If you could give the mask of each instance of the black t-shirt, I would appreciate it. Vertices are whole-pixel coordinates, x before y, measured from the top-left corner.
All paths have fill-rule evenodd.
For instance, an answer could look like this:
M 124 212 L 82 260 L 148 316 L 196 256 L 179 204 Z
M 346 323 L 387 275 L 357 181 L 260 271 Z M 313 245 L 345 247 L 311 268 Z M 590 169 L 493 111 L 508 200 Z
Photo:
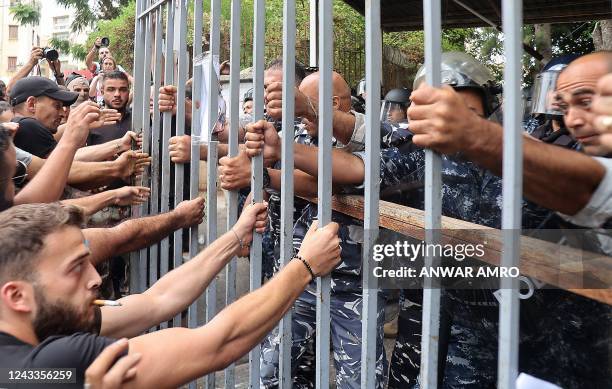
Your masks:
M 40 122 L 33 118 L 29 117 L 16 117 L 11 121 L 19 123 L 19 129 L 14 138 L 14 143 L 17 147 L 41 158 L 47 158 L 49 154 L 53 151 L 57 144 L 56 140 L 54 139 L 50 130 L 43 126 Z
M 51 336 L 36 346 L 24 342 L 4 332 L 0 332 L 0 367 L 4 368 L 27 369 L 45 368 L 62 369 L 75 369 L 76 383 L 71 384 L 63 383 L 50 384 L 34 383 L 12 384 L 0 383 L 0 387 L 15 388 L 24 388 L 79 389 L 83 388 L 85 371 L 105 348 L 116 340 L 89 333 L 79 333 L 68 336 Z
M 90 133 L 87 139 L 87 145 L 97 145 L 121 138 L 125 135 L 127 131 L 131 130 L 131 113 L 128 109 L 122 116 L 122 118 L 120 122 L 111 125 L 105 126 L 95 129 L 90 130 Z

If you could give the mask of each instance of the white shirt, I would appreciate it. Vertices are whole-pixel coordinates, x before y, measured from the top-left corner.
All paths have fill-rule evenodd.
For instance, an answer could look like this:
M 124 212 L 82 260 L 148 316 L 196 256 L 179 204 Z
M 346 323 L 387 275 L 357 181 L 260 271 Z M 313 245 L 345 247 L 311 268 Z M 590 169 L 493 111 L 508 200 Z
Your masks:
M 572 216 L 560 214 L 565 219 L 574 224 L 585 227 L 594 228 L 600 227 L 610 219 L 612 218 L 612 158 L 594 157 L 606 170 L 604 177 L 584 208 Z

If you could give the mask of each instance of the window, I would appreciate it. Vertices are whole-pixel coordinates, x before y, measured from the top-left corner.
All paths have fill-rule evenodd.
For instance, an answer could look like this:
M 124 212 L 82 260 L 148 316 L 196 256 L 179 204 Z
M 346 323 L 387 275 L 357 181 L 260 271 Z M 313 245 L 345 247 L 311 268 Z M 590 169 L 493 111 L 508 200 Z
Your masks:
M 54 39 L 61 40 L 61 41 L 65 40 L 69 40 L 69 33 L 67 32 L 63 32 L 59 33 L 53 33 L 52 35 Z
M 18 30 L 19 26 L 17 25 L 9 25 L 9 40 L 18 40 Z
M 13 72 L 17 70 L 17 57 L 8 57 L 8 70 L 9 72 Z
M 69 21 L 69 16 L 65 15 L 67 16 L 63 16 L 55 17 L 53 19 L 54 29 L 57 30 L 63 30 L 68 29 L 70 24 Z

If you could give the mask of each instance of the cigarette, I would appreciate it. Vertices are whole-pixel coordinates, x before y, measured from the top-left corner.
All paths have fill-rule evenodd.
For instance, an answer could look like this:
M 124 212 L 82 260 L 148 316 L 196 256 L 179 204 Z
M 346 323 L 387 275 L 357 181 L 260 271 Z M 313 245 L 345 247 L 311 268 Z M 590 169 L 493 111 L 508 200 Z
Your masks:
M 93 303 L 94 305 L 101 306 L 113 306 L 117 307 L 118 306 L 122 306 L 122 304 L 121 303 L 117 301 L 107 300 L 94 300 Z

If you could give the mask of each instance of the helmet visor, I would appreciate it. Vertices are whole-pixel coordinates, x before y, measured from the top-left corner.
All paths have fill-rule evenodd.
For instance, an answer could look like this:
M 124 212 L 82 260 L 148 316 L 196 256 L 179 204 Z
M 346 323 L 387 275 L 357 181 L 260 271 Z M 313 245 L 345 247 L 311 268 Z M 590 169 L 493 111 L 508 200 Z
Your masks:
M 407 105 L 399 103 L 387 101 L 383 101 L 381 108 L 381 122 L 389 122 L 395 124 L 405 123 L 408 121 L 407 116 Z
M 563 114 L 559 106 L 555 91 L 556 83 L 560 72 L 556 71 L 548 71 L 542 73 L 537 76 L 534 84 L 534 88 L 532 100 L 532 107 L 531 114 L 545 114 L 562 116 Z
M 365 80 L 361 80 L 357 86 L 356 91 L 357 96 L 363 97 L 365 95 L 366 91 L 366 82 Z

